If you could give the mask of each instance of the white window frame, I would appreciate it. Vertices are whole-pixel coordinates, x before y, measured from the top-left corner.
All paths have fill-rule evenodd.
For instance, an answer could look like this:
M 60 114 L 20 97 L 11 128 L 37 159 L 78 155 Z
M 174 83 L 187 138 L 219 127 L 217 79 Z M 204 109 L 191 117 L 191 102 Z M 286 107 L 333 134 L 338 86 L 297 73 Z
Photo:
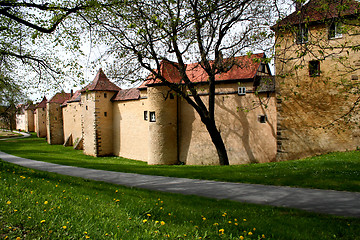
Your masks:
M 341 27 L 341 23 L 339 22 L 335 22 L 331 24 L 330 25 L 328 31 L 329 29 L 329 39 L 333 39 L 342 38 Z M 332 27 L 334 27 L 334 31 L 332 34 Z
M 156 117 L 155 112 L 149 112 L 150 117 L 149 115 L 150 122 L 156 122 Z
M 238 87 L 238 94 L 239 96 L 246 95 L 246 87 Z

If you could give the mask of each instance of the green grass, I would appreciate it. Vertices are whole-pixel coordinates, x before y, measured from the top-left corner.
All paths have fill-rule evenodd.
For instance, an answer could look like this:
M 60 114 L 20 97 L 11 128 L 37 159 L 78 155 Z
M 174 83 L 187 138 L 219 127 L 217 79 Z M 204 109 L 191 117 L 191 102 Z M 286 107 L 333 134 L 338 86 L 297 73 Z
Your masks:
M 333 153 L 301 160 L 272 163 L 258 164 L 249 164 L 233 166 L 158 166 L 148 165 L 144 162 L 131 160 L 119 157 L 99 157 L 97 158 L 85 155 L 80 151 L 73 150 L 72 147 L 64 147 L 60 145 L 48 145 L 43 138 L 36 138 L 34 135 L 30 138 L 2 141 L 0 145 L 0 150 L 12 154 L 22 157 L 37 160 L 67 165 L 78 166 L 88 168 L 155 175 L 224 181 L 290 186 L 312 188 L 354 191 L 360 192 L 360 151 L 355 151 L 339 153 Z
M 247 239 L 307 239 L 360 239 L 360 219 L 331 216 L 290 209 L 244 204 L 223 200 L 219 201 L 193 196 L 185 196 L 128 188 L 105 183 L 97 182 L 28 169 L 0 161 L 0 239 L 131 239 L 240 239 L 241 235 Z
M 0 139 L 12 137 L 22 136 L 21 134 L 17 133 L 7 130 L 5 131 L 6 130 L 1 130 L 0 128 Z

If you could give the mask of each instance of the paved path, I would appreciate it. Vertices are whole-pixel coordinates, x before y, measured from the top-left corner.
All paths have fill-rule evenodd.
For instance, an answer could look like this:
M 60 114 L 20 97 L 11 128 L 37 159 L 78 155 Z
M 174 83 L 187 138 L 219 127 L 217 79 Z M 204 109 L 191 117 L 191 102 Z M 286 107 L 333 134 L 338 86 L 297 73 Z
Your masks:
M 296 208 L 316 212 L 345 216 L 360 217 L 360 193 L 345 192 L 339 191 L 284 187 L 253 184 L 232 183 L 202 180 L 169 177 L 155 176 L 116 172 L 75 167 L 67 166 L 44 162 L 26 159 L 0 152 L 0 158 L 6 161 L 26 167 L 51 172 L 94 180 L 101 181 L 132 187 L 142 188 L 151 190 L 200 196 L 218 199 L 227 199 L 235 201 L 276 206 Z
M 23 136 L 14 137 L 4 138 L 0 139 L 0 141 L 3 140 L 16 139 L 23 138 L 31 136 L 31 134 L 23 132 L 15 131 L 13 131 L 13 132 L 21 134 Z

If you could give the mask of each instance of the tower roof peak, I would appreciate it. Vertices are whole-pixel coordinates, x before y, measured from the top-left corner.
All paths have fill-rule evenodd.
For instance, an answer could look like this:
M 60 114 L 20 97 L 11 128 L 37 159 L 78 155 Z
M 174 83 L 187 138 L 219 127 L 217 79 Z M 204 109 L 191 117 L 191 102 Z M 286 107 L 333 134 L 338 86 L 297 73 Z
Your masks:
M 81 92 L 90 91 L 111 91 L 116 92 L 121 90 L 121 88 L 117 86 L 109 80 L 103 71 L 102 68 L 100 68 L 97 73 L 97 74 L 92 82 L 81 90 Z

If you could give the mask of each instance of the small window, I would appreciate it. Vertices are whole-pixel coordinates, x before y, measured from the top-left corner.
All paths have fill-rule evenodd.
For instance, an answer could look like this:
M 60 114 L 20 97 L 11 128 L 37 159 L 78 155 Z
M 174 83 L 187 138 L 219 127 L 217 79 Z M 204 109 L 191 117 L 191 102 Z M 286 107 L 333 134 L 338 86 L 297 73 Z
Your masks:
M 107 112 L 104 112 L 104 116 L 107 117 Z
M 86 93 L 86 100 L 88 100 L 89 96 L 88 98 L 88 93 Z
M 320 76 L 320 62 L 317 60 L 313 60 L 315 61 L 310 61 L 309 64 L 309 76 L 312 77 Z
M 170 99 L 174 99 L 174 94 L 172 93 L 170 93 Z
M 246 87 L 238 87 L 238 95 L 245 95 L 246 93 Z
M 148 119 L 148 111 L 144 111 L 144 120 L 147 121 Z
M 266 123 L 267 121 L 267 116 L 265 115 L 260 115 L 258 118 L 259 122 L 262 123 Z
M 262 73 L 266 73 L 266 65 L 263 63 L 261 63 L 260 68 L 260 72 Z
M 150 112 L 150 122 L 156 122 L 155 112 Z
M 88 106 L 86 106 L 86 110 L 88 110 Z
M 107 93 L 104 93 L 104 98 L 107 98 Z
M 331 24 L 329 28 L 329 39 L 341 38 L 342 36 L 341 23 L 337 22 L 335 22 Z
M 307 42 L 308 40 L 308 30 L 307 25 L 306 27 L 303 23 L 301 26 L 300 24 L 298 31 L 297 29 L 296 42 L 298 44 L 303 44 Z

